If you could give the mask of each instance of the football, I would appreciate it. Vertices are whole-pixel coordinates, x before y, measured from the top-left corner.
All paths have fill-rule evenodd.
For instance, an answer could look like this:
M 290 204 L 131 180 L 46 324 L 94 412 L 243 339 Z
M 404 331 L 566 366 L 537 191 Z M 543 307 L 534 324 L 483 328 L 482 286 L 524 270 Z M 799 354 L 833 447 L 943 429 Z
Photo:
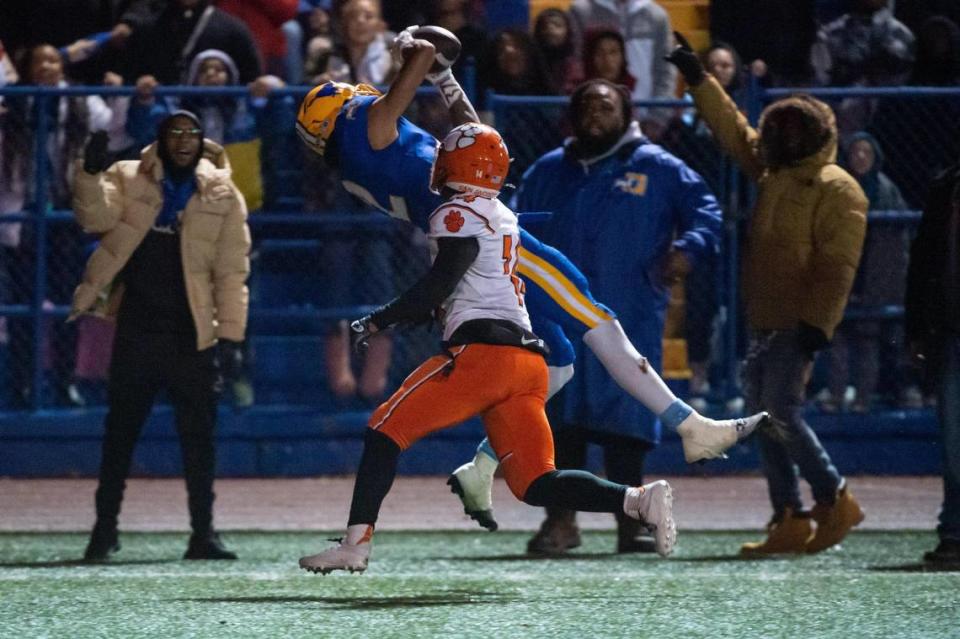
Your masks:
M 419 27 L 411 33 L 415 38 L 426 40 L 434 45 L 436 49 L 435 61 L 429 73 L 437 73 L 451 67 L 457 59 L 461 50 L 461 43 L 455 34 L 442 27 L 429 25 Z

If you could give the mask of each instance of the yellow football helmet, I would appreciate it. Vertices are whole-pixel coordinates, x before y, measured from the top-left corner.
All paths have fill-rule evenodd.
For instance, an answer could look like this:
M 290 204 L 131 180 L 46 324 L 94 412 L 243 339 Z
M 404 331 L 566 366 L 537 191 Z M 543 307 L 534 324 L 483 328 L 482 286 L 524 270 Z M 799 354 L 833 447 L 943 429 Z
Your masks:
M 382 95 L 379 91 L 370 85 L 362 84 L 354 85 L 337 82 L 327 82 L 313 88 L 303 99 L 297 116 L 296 131 L 301 140 L 312 150 L 322 156 L 325 150 L 326 142 L 333 133 L 337 118 L 344 106 L 354 97 L 360 95 Z

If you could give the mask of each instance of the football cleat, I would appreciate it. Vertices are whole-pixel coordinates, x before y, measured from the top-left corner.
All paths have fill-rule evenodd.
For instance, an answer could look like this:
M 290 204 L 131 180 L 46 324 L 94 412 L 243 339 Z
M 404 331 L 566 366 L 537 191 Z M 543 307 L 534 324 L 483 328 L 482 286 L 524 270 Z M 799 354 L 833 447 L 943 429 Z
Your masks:
M 299 566 L 308 571 L 325 575 L 336 570 L 342 570 L 361 573 L 366 570 L 371 552 L 371 543 L 367 542 L 359 544 L 346 544 L 341 542 L 336 546 L 317 554 L 303 557 L 299 561 Z
M 497 531 L 498 525 L 492 514 L 492 496 L 493 472 L 485 472 L 481 466 L 472 461 L 461 466 L 452 473 L 447 482 L 452 492 L 458 495 L 464 507 L 464 512 L 477 522 L 481 526 L 491 532 Z
M 724 452 L 739 441 L 744 439 L 770 420 L 769 413 L 762 412 L 746 418 L 715 420 L 705 417 L 694 411 L 679 424 L 677 431 L 681 437 L 685 460 L 690 463 L 717 458 L 726 458 Z
M 642 522 L 645 527 L 652 532 L 656 551 L 660 556 L 665 557 L 672 553 L 677 537 L 677 530 L 672 510 L 673 499 L 671 486 L 664 480 L 658 480 L 639 488 L 629 488 L 625 501 L 625 511 L 627 515 Z

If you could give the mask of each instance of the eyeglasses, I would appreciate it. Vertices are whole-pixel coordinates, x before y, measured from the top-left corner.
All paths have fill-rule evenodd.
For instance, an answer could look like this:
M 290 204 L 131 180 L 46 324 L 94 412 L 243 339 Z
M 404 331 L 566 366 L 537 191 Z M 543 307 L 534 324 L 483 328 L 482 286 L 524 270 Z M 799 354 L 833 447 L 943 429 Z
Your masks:
M 198 128 L 183 129 L 177 128 L 172 128 L 167 131 L 169 136 L 177 139 L 185 137 L 199 137 L 203 131 Z

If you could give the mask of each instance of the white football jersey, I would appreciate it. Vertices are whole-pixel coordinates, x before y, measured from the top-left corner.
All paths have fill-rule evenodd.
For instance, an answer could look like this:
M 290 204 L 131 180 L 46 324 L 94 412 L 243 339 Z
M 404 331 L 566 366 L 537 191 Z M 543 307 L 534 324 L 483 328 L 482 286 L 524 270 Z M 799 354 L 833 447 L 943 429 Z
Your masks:
M 520 238 L 517 215 L 497 199 L 466 195 L 455 197 L 438 207 L 430 216 L 428 237 L 432 240 L 444 237 L 476 237 L 479 243 L 479 254 L 453 292 L 442 304 L 440 319 L 444 328 L 443 339 L 447 340 L 463 322 L 476 319 L 500 319 L 510 321 L 528 330 L 531 326 L 524 300 L 524 284 L 516 273 Z M 436 250 L 435 241 L 430 244 Z

